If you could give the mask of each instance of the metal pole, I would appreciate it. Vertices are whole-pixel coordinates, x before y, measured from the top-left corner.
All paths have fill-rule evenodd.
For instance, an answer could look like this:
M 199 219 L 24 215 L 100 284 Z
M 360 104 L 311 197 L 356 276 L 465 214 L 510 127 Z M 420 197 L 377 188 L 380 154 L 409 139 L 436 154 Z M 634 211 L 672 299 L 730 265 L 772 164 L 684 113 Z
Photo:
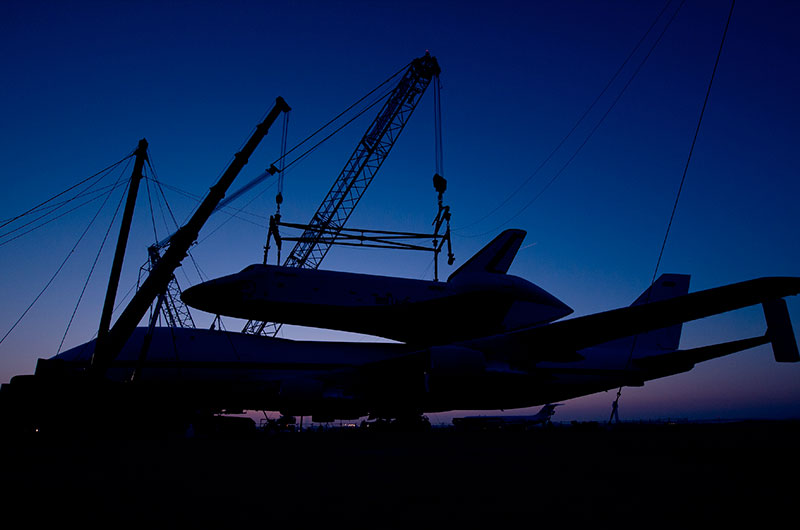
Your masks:
M 106 339 L 109 329 L 128 239 L 139 186 L 142 176 L 143 164 L 147 157 L 148 141 L 141 139 L 135 152 L 136 157 L 132 174 L 124 212 L 122 218 L 117 244 L 102 312 L 98 332 L 97 344 L 102 344 Z
M 164 254 L 154 266 L 145 281 L 109 331 L 107 338 L 102 344 L 97 344 L 91 362 L 91 371 L 97 375 L 102 375 L 127 341 L 155 298 L 166 289 L 176 268 L 180 266 L 190 247 L 196 240 L 200 230 L 221 200 L 232 183 L 280 113 L 292 110 L 282 98 L 278 97 L 274 106 L 262 123 L 257 126 L 255 131 L 240 152 L 236 153 L 234 159 L 215 185 L 210 188 L 209 192 L 188 222 L 173 235 L 169 246 Z

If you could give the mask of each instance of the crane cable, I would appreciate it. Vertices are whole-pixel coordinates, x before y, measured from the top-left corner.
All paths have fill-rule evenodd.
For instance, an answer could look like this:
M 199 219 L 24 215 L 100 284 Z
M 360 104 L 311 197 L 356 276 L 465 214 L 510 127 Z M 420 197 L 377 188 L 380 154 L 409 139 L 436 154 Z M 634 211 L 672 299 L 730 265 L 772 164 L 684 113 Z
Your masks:
M 280 163 L 280 167 L 278 169 L 278 189 L 276 197 L 277 213 L 280 214 L 280 206 L 283 200 L 284 173 L 285 167 L 285 160 L 287 147 L 288 127 L 290 112 L 284 112 L 281 142 L 281 155 L 279 159 Z
M 38 210 L 55 199 L 84 184 L 88 182 L 97 176 L 105 174 L 113 169 L 120 164 L 134 156 L 133 152 L 122 159 L 112 164 L 62 191 L 24 212 L 14 217 L 4 220 L 0 224 L 0 229 L 15 221 Z M 71 199 L 58 204 L 56 208 L 73 200 L 85 193 L 90 188 L 95 184 L 92 184 L 91 186 Z
M 287 169 L 303 159 L 314 151 L 321 145 L 347 126 L 380 103 L 392 93 L 393 89 L 386 92 L 377 98 L 371 103 L 347 121 L 325 137 L 284 166 L 284 170 Z M 288 155 L 309 139 L 310 137 L 306 140 L 305 140 L 288 151 L 287 151 L 286 155 Z
M 329 121 L 299 143 L 287 151 L 282 144 L 282 155 L 270 165 L 276 166 L 280 165 L 280 176 L 282 177 L 287 169 L 307 157 L 321 145 L 385 99 L 393 92 L 393 88 L 388 90 L 376 98 L 352 117 L 321 140 L 296 157 L 290 162 L 286 163 L 286 157 L 311 139 L 381 88 L 398 75 L 407 69 L 407 64 L 403 69 L 399 70 Z M 248 191 L 271 175 L 270 171 L 266 170 L 223 200 L 216 208 L 215 212 L 226 206 L 241 195 Z M 265 192 L 262 192 L 243 207 L 230 216 L 235 218 L 248 205 Z M 165 245 L 171 237 L 171 236 L 157 243 L 159 247 Z M 172 189 L 187 196 L 191 195 L 174 187 L 168 186 Z M 284 120 L 284 129 L 288 128 L 288 121 Z M 202 239 L 198 244 L 208 238 Z
M 163 189 L 162 184 L 157 174 L 150 150 L 148 148 L 148 156 L 146 160 L 147 166 L 152 174 L 152 180 L 157 187 L 160 195 L 156 196 L 157 201 L 163 222 L 165 227 L 169 227 L 164 210 L 165 205 L 176 231 L 179 227 L 177 220 L 167 199 Z M 194 266 L 199 278 L 203 281 L 205 281 L 203 274 L 191 251 L 187 251 L 187 254 Z M 188 276 L 184 268 L 180 268 L 185 277 L 189 280 Z M 157 237 L 155 241 L 160 241 Z
M 403 72 L 405 72 L 411 63 L 409 62 L 386 79 L 355 102 L 342 111 L 289 150 L 280 158 L 283 158 L 290 154 L 343 116 Z M 377 101 L 372 103 L 366 108 L 358 113 L 356 117 L 360 116 L 379 101 L 389 94 L 380 97 Z M 306 155 L 305 153 L 286 166 L 287 167 Z M 331 136 L 327 136 L 323 141 L 327 140 Z M 341 127 L 335 131 L 336 132 L 341 131 Z M 281 160 L 279 159 L 274 162 L 277 163 Z M 311 149 L 317 148 L 318 144 Z M 351 119 L 345 125 L 350 123 Z
M 59 193 L 47 200 L 12 218 L 5 220 L 0 227 L 5 227 L 15 221 L 30 215 L 42 214 L 13 228 L 9 228 L 6 232 L 0 233 L 0 239 L 6 238 L 0 245 L 3 246 L 32 232 L 37 230 L 102 197 L 105 192 L 110 192 L 118 186 L 123 185 L 118 181 L 113 184 L 93 189 L 115 168 L 126 161 L 130 162 L 132 155 L 130 155 Z M 73 196 L 62 201 L 45 206 L 56 198 L 99 176 L 100 177 Z M 88 196 L 90 198 L 76 206 L 47 219 L 61 208 L 74 201 Z M 30 225 L 35 225 L 25 231 L 19 232 Z
M 95 196 L 83 202 L 76 206 L 40 223 L 27 230 L 5 240 L 0 243 L 0 247 L 4 246 L 59 219 L 81 208 L 86 205 L 91 203 L 104 196 L 104 192 L 110 194 L 117 188 L 125 185 L 125 182 L 119 182 L 98 189 L 92 192 Z M 51 212 L 35 219 L 6 233 L 0 235 L 0 237 L 8 236 L 15 232 L 49 215 L 56 210 L 52 210 Z M 65 202 L 70 202 L 78 198 L 77 196 Z
M 56 355 L 60 353 L 68 333 L 91 278 L 98 262 L 103 249 L 113 227 L 117 216 L 122 206 L 127 193 L 122 193 L 119 200 L 100 245 L 78 298 L 63 335 L 57 350 Z M 129 183 L 130 179 L 127 179 L 123 182 Z
M 676 196 L 653 274 L 645 303 L 649 302 L 653 286 L 655 282 L 677 208 L 688 170 L 699 133 L 705 111 L 707 106 L 715 76 L 734 9 L 735 4 L 735 0 L 732 0 L 730 9 L 708 85 L 696 128 Z M 621 396 L 623 385 L 621 385 L 617 392 L 616 398 L 612 404 L 612 412 L 609 421 L 609 425 L 614 418 L 618 419 L 617 413 L 619 400 Z M 638 335 L 635 335 L 625 368 L 625 372 L 629 368 L 634 352 Z
M 517 196 L 524 186 L 528 184 L 544 167 L 553 157 L 573 134 L 614 82 L 664 14 L 673 0 L 667 0 L 665 5 L 620 66 L 612 76 L 601 91 L 574 124 L 570 130 L 537 167 L 532 174 L 492 210 L 479 219 L 454 230 L 458 232 L 475 225 L 481 222 L 499 210 L 512 199 Z M 530 207 L 563 173 L 608 116 L 651 55 L 684 4 L 686 0 L 682 0 L 645 56 L 609 107 L 568 160 L 533 198 L 512 216 L 496 227 L 482 233 L 464 237 L 479 237 L 493 232 L 509 223 Z
M 274 162 L 275 164 L 284 163 L 283 169 L 287 168 L 306 156 L 309 153 L 314 150 L 322 143 L 328 139 L 354 120 L 362 115 L 391 93 L 391 90 L 378 98 L 361 111 L 357 113 L 355 117 L 351 119 L 328 136 L 288 164 L 280 160 L 287 156 L 338 120 L 343 116 L 398 76 L 407 70 L 411 63 L 409 62 L 391 75 L 378 85 L 316 130 L 303 140 L 290 149 L 279 159 Z
M 438 74 L 434 76 L 434 88 L 433 92 L 434 98 L 434 124 L 435 146 L 435 172 L 441 176 L 444 176 L 443 161 L 442 132 L 442 120 L 441 97 L 441 82 Z
M 288 118 L 284 122 L 284 135 L 282 140 L 281 157 L 275 162 L 281 164 L 281 176 L 285 169 L 304 158 L 323 143 L 388 96 L 391 91 L 382 95 L 322 140 L 300 155 L 287 165 L 285 161 L 286 156 L 318 134 L 407 69 L 407 64 L 359 99 L 291 149 L 286 151 L 286 134 L 288 127 Z M 8 331 L 0 339 L 0 345 L 18 325 L 54 281 L 98 217 L 112 193 L 119 185 L 119 178 L 105 196 L 102 204 L 77 241 L 50 279 L 43 288 Z M 57 198 L 103 174 L 108 172 L 127 160 L 129 162 L 135 153 L 133 153 L 62 191 L 22 213 L 0 222 L 0 229 L 25 216 L 36 212 Z M 86 194 L 97 183 L 95 182 L 85 190 L 70 199 L 49 207 L 50 212 L 28 223 L 24 226 L 40 219 L 64 205 Z M 79 304 L 106 240 L 108 234 L 108 230 L 85 283 L 78 301 Z M 16 236 L 10 240 L 0 243 L 1 246 L 55 220 L 51 219 L 22 234 Z M 75 309 L 59 346 L 59 352 L 77 310 L 77 304 Z M 98 196 L 56 217 L 56 219 L 98 198 Z M 164 196 L 167 208 L 174 223 L 175 218 Z M 153 180 L 158 186 L 163 197 L 164 193 L 157 178 Z M 155 178 L 155 171 L 148 160 L 148 164 Z M 7 234 L 13 233 L 22 227 L 18 227 Z M 278 185 L 282 187 L 282 178 Z M 99 194 L 99 189 L 94 192 Z
M 288 112 L 284 117 L 284 132 L 281 149 L 281 156 L 269 166 L 279 168 L 279 178 L 283 176 L 285 171 L 291 166 L 303 159 L 318 148 L 322 144 L 387 97 L 393 90 L 392 88 L 378 97 L 345 123 L 287 164 L 285 159 L 290 154 L 302 146 L 360 104 L 392 80 L 405 71 L 411 63 L 408 63 L 391 75 L 378 85 L 317 129 L 304 139 L 287 151 L 285 141 L 288 128 Z M 244 193 L 273 174 L 267 170 L 262 173 L 221 201 L 215 211 L 225 206 Z
M 64 267 L 92 226 L 104 208 L 113 191 L 117 186 L 127 166 L 126 165 L 117 182 L 107 194 L 99 208 L 57 269 L 38 294 L 6 333 L 0 339 L 1 345 L 5 340 L 18 325 L 50 286 Z M 119 164 L 119 163 L 109 166 L 106 170 Z M 130 156 L 124 160 L 130 160 Z

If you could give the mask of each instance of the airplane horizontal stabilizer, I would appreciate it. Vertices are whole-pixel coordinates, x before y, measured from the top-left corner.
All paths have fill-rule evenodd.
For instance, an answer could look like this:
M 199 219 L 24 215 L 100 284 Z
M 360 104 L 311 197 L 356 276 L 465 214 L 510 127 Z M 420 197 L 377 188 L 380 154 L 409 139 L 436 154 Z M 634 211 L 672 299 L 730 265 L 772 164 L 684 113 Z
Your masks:
M 511 332 L 501 336 L 474 341 L 469 347 L 485 351 L 500 347 L 507 351 L 509 347 L 524 353 L 524 358 L 529 361 L 550 360 L 602 343 L 652 330 L 659 329 L 754 305 L 760 304 L 800 293 L 800 278 L 790 277 L 766 277 L 701 291 L 655 302 L 617 309 Z M 779 339 L 788 339 L 786 332 L 774 331 Z
M 525 230 L 515 229 L 509 229 L 504 231 L 496 237 L 488 244 L 449 276 L 448 281 L 461 274 L 469 272 L 485 272 L 505 274 L 513 261 L 526 235 Z

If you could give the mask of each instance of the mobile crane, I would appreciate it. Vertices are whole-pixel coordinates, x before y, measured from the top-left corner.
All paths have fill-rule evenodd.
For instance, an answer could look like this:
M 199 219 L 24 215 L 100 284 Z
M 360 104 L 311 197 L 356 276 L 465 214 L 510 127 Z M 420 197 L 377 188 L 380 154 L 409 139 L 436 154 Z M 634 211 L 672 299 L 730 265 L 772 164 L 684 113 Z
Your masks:
M 436 59 L 426 52 L 424 56 L 414 59 L 408 67 L 362 138 L 309 223 L 304 226 L 304 231 L 285 261 L 284 266 L 317 269 L 342 230 L 356 206 L 390 152 L 430 83 L 439 76 L 441 70 Z M 281 326 L 275 323 L 248 321 L 242 333 L 262 335 L 275 335 Z M 270 237 L 274 237 L 278 246 L 282 240 L 276 231 L 280 223 L 280 215 L 276 214 L 271 221 L 267 244 L 268 248 Z M 443 212 L 440 200 L 440 216 L 449 218 L 449 211 Z M 437 225 L 437 232 L 441 224 L 441 220 Z

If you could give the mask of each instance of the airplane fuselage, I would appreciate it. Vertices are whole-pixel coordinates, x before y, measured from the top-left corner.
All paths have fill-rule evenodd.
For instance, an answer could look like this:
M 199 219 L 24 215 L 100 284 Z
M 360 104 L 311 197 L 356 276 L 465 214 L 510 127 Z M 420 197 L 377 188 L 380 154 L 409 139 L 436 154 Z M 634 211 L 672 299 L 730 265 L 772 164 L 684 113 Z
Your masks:
M 588 357 L 582 362 L 549 363 L 534 371 L 525 372 L 513 369 L 501 358 L 486 357 L 463 346 L 455 354 L 476 354 L 484 360 L 479 366 L 433 366 L 432 361 L 439 353 L 436 347 L 425 350 L 422 357 L 413 346 L 404 344 L 297 341 L 227 332 L 184 328 L 155 328 L 150 350 L 141 373 L 141 382 L 152 385 L 162 384 L 182 391 L 197 406 L 217 410 L 279 410 L 285 414 L 314 416 L 319 421 L 336 418 L 355 418 L 367 415 L 392 417 L 412 411 L 418 413 L 454 410 L 487 410 L 520 408 L 540 405 L 613 388 L 642 374 L 636 369 L 625 370 L 625 352 L 618 350 L 580 352 Z M 128 381 L 133 373 L 146 332 L 146 328 L 138 328 L 106 374 L 110 380 Z M 54 358 L 76 369 L 88 366 L 96 343 L 92 341 L 62 353 Z M 604 366 L 604 370 L 593 369 L 597 365 Z

